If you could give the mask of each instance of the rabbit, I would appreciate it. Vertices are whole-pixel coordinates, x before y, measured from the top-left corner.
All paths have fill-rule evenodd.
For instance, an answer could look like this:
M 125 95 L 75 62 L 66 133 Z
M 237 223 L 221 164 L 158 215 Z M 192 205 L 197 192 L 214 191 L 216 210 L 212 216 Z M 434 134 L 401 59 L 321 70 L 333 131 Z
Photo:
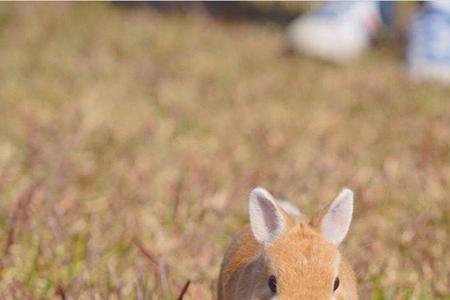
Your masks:
M 249 202 L 249 215 L 250 223 L 236 235 L 225 254 L 221 267 L 218 285 L 218 300 L 358 300 L 354 271 L 348 262 L 341 254 L 338 247 L 347 235 L 352 218 L 353 208 L 353 192 L 345 187 L 334 200 L 310 219 L 305 216 L 292 204 L 286 201 L 278 201 L 265 189 L 258 187 L 251 192 Z

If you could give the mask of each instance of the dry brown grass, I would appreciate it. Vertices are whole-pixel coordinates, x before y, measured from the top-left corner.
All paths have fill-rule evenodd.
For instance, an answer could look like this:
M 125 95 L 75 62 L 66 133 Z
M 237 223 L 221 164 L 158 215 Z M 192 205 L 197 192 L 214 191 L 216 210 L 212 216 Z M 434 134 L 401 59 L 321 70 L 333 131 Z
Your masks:
M 0 4 L 0 243 L 3 253 L 0 263 L 0 299 L 175 299 L 187 280 L 192 280 L 184 299 L 212 299 L 221 257 L 232 234 L 247 221 L 246 209 L 248 192 L 256 185 L 265 186 L 275 194 L 287 196 L 309 213 L 329 200 L 345 185 L 356 191 L 355 219 L 344 247 L 358 273 L 361 299 L 449 299 L 450 295 L 450 192 L 450 89 L 427 85 L 415 85 L 405 80 L 400 58 L 383 48 L 372 52 L 353 65 L 342 69 L 283 53 L 283 28 L 273 23 L 221 22 L 202 14 L 162 14 L 142 6 L 124 9 L 108 4 Z

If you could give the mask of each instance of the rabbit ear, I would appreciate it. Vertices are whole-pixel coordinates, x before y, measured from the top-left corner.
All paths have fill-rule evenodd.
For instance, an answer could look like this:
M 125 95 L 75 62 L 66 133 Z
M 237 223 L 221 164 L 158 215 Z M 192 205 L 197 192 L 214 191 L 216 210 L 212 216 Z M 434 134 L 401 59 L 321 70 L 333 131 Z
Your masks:
M 286 227 L 286 222 L 282 213 L 278 207 L 276 202 L 272 195 L 269 192 L 262 188 L 258 187 L 251 192 L 249 202 L 249 213 L 251 228 L 256 240 L 261 243 L 270 243 L 279 237 Z
M 353 208 L 353 193 L 350 189 L 344 188 L 331 204 L 330 204 L 322 214 L 320 222 L 320 230 L 322 234 L 327 240 L 336 245 L 338 245 L 343 241 L 347 234 L 349 229 L 352 218 Z

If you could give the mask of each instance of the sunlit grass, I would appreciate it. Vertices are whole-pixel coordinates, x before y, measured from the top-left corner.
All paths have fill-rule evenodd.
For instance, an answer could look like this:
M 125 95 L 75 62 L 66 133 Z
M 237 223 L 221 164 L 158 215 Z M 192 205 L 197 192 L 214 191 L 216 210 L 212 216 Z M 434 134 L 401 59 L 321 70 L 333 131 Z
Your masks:
M 143 6 L 123 8 L 108 4 L 0 4 L 0 212 L 0 296 L 9 299 L 175 299 L 187 280 L 192 280 L 185 299 L 213 299 L 221 257 L 230 238 L 247 220 L 247 199 L 250 189 L 261 184 L 277 195 L 291 199 L 309 213 L 333 198 L 344 185 L 356 190 L 355 218 L 348 240 L 342 245 L 358 273 L 360 299 L 449 299 L 450 159 L 450 90 L 436 86 L 412 84 L 405 79 L 401 60 L 389 51 L 373 52 L 345 69 L 285 54 L 282 27 L 273 23 L 221 22 L 201 13 L 161 14 Z

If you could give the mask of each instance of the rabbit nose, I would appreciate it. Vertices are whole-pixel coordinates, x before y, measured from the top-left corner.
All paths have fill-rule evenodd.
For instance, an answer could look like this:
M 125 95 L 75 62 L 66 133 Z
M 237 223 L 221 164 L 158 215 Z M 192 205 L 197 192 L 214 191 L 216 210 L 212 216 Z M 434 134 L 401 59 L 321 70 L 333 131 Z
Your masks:
M 308 292 L 300 292 L 296 294 L 295 295 L 295 296 L 291 298 L 288 299 L 293 300 L 337 300 L 332 294 L 331 296 L 327 293 L 321 293 L 315 294 Z

